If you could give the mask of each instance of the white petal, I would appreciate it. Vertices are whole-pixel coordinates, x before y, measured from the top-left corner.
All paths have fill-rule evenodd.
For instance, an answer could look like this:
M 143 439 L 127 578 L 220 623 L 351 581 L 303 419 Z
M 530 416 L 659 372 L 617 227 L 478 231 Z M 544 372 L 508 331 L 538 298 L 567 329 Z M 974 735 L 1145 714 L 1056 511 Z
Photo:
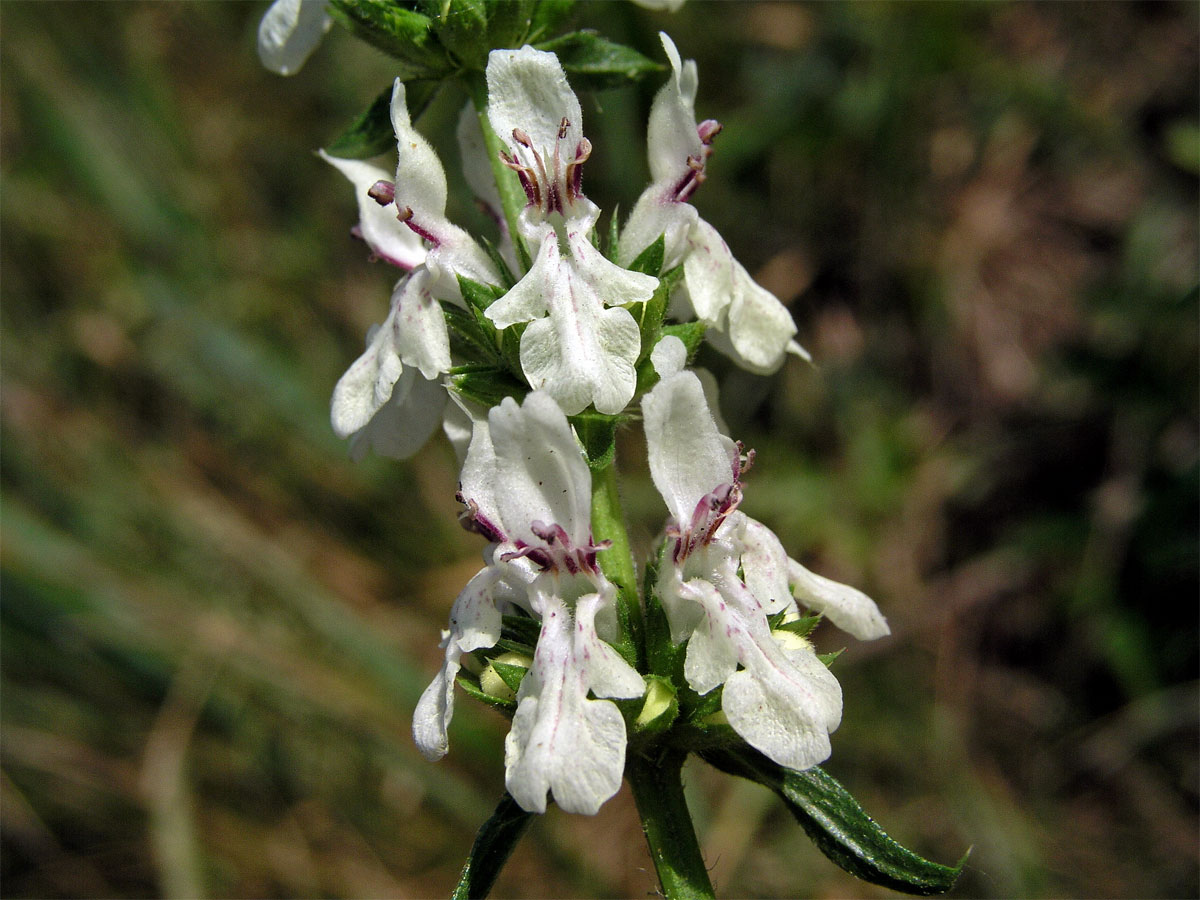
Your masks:
M 397 209 L 403 210 L 407 207 L 413 211 L 413 221 L 432 231 L 444 224 L 447 193 L 445 173 L 438 157 L 431 144 L 413 128 L 406 103 L 406 96 L 404 84 L 397 78 L 394 82 L 391 106 L 391 118 L 397 141 L 398 163 L 395 178 L 395 200 Z
M 684 529 L 690 526 L 695 509 L 700 500 L 720 486 L 733 484 L 735 467 L 738 463 L 736 445 L 718 431 L 699 379 L 692 373 L 685 370 L 661 381 L 643 398 L 642 405 L 652 479 L 675 521 Z
M 527 812 L 545 812 L 547 792 L 552 792 L 556 803 L 566 811 L 591 815 L 619 789 L 624 767 L 626 737 L 623 716 L 610 700 L 588 700 L 589 674 L 585 652 L 589 641 L 575 641 L 575 623 L 562 599 L 550 597 L 547 602 L 533 663 L 518 692 L 518 708 L 505 744 L 506 788 Z
M 640 350 L 640 332 L 632 316 L 617 305 L 648 300 L 658 283 L 655 278 L 625 270 L 608 261 L 584 239 L 571 238 L 571 256 L 561 256 L 557 240 L 550 234 L 543 242 L 532 269 L 508 293 L 490 306 L 485 314 L 501 329 L 517 322 L 534 320 L 521 337 L 520 355 L 523 370 L 532 387 L 550 393 L 568 415 L 578 414 L 591 403 L 603 414 L 620 413 L 632 397 L 636 384 L 634 365 Z
M 738 580 L 735 561 L 719 556 L 711 576 L 717 588 L 698 578 L 686 583 L 704 608 L 705 618 L 690 639 L 684 674 L 697 692 L 710 691 L 719 675 L 725 674 L 722 707 L 731 726 L 747 742 L 779 764 L 802 770 L 823 761 L 830 753 L 829 735 L 840 723 L 842 701 L 840 685 L 812 651 L 787 654 L 771 636 L 764 608 Z M 734 673 L 732 663 L 743 667 Z
M 491 259 L 467 232 L 444 220 L 436 234 L 437 244 L 429 250 L 425 263 L 434 278 L 430 289 L 436 297 L 461 303 L 461 293 L 457 278 L 458 275 L 481 284 L 500 284 L 500 277 Z
M 681 372 L 685 368 L 687 360 L 687 350 L 681 339 L 672 335 L 667 335 L 656 344 L 651 353 L 651 361 L 660 379 L 666 379 Z
M 301 68 L 333 23 L 325 11 L 325 0 L 276 0 L 268 10 L 261 21 L 258 33 L 258 51 L 262 64 L 269 70 L 281 75 L 292 75 Z
M 813 573 L 794 560 L 788 559 L 788 572 L 792 591 L 799 601 L 810 609 L 821 613 L 841 629 L 861 640 L 872 640 L 891 634 L 886 620 L 873 600 L 859 590 Z
M 666 34 L 660 32 L 660 38 L 672 67 L 672 76 L 656 95 L 651 108 L 648 129 L 648 146 L 651 177 L 656 184 L 669 184 L 679 181 L 687 175 L 689 156 L 704 160 L 703 145 L 698 135 L 694 106 L 697 88 L 697 72 L 695 61 L 682 62 L 674 44 Z
M 666 614 L 671 631 L 671 639 L 675 644 L 680 644 L 687 640 L 703 619 L 703 608 L 693 595 L 686 590 L 681 571 L 670 561 L 679 539 L 669 538 L 664 543 L 659 555 L 658 582 L 656 586 L 659 600 Z
M 660 185 L 651 185 L 642 193 L 620 234 L 617 259 L 623 265 L 630 265 L 641 252 L 657 240 L 661 234 L 664 238 L 664 271 L 678 265 L 689 248 L 688 238 L 698 218 L 695 208 L 689 204 L 677 202 L 670 198 L 670 190 Z
M 533 391 L 520 408 L 512 398 L 507 398 L 489 413 L 489 432 L 495 455 L 495 499 L 505 533 L 513 540 L 519 539 L 534 545 L 545 543 L 531 529 L 532 522 L 561 526 L 577 548 L 586 545 L 590 537 L 591 476 L 586 462 L 563 412 L 548 394 Z
M 766 614 L 772 615 L 785 609 L 792 600 L 789 588 L 789 560 L 784 549 L 777 536 L 764 525 L 739 512 L 735 512 L 732 516 L 740 527 L 739 539 L 743 546 L 741 565 L 746 586 L 762 605 Z
M 366 425 L 351 437 L 350 454 L 352 459 L 361 461 L 369 448 L 379 455 L 397 459 L 407 459 L 421 449 L 440 424 L 447 399 L 447 391 L 439 382 L 426 380 L 414 369 L 406 369 L 387 403 L 381 407 Z
M 688 296 L 697 317 L 712 328 L 721 328 L 724 323 L 724 316 L 732 300 L 734 291 L 734 260 L 727 246 L 713 226 L 698 217 L 688 237 L 689 251 L 684 263 L 684 280 Z
M 829 757 L 831 750 L 829 735 L 839 725 L 842 703 L 841 690 L 837 680 L 813 653 L 795 654 L 795 659 L 788 659 L 778 649 L 773 660 L 765 654 L 726 680 L 721 706 L 734 730 L 752 746 L 780 765 L 799 771 L 811 768 Z
M 486 413 L 480 418 L 475 418 L 469 444 L 460 475 L 460 491 L 463 501 L 474 504 L 473 513 L 483 528 L 497 537 L 508 539 L 496 500 L 497 487 L 496 480 L 496 457 L 490 434 L 489 420 Z
M 598 613 L 603 609 L 612 609 L 615 605 L 616 589 L 606 580 L 603 584 L 603 592 L 584 595 L 576 602 L 575 614 L 577 654 L 581 654 L 589 687 L 597 697 L 627 699 L 641 696 L 645 691 L 644 679 L 614 648 L 600 638 L 595 623 Z
M 464 176 L 475 196 L 485 204 L 498 221 L 502 221 L 502 206 L 477 113 L 473 104 L 468 101 L 460 112 L 456 133 Z
M 395 345 L 404 365 L 417 367 L 425 378 L 432 380 L 451 369 L 451 359 L 448 330 L 442 308 L 432 295 L 429 285 L 431 280 L 418 271 L 412 278 L 397 286 L 393 326 L 396 332 Z
M 426 253 L 423 241 L 418 235 L 398 220 L 396 206 L 392 202 L 383 207 L 368 195 L 368 191 L 378 181 L 391 179 L 390 173 L 365 161 L 332 157 L 322 150 L 317 153 L 327 162 L 334 166 L 353 184 L 360 218 L 359 225 L 362 237 L 375 255 L 389 263 L 405 269 L 412 269 L 424 260 Z
M 460 275 L 479 283 L 496 284 L 500 279 L 491 260 L 467 232 L 451 223 L 445 216 L 447 189 L 445 174 L 439 159 L 432 147 L 413 127 L 407 110 L 405 88 L 400 79 L 394 81 L 391 116 L 397 138 L 398 162 L 395 179 L 395 203 L 397 209 L 413 211 L 407 227 L 428 239 L 432 244 L 425 261 L 433 279 L 430 290 L 440 299 L 462 300 L 456 276 Z
M 404 369 L 396 343 L 395 325 L 400 294 L 412 278 L 408 277 L 398 283 L 393 295 L 389 314 L 380 327 L 373 330 L 366 350 L 350 367 L 335 386 L 331 406 L 331 418 L 333 429 L 339 437 L 345 438 L 365 427 L 375 414 L 391 399 L 394 388 Z
M 758 374 L 771 374 L 782 365 L 797 329 L 789 312 L 774 295 L 756 283 L 735 259 L 735 294 L 728 313 L 727 336 L 732 352 L 728 354 L 745 369 Z M 723 349 L 720 343 L 713 343 L 719 349 Z
M 701 579 L 693 579 L 683 585 L 682 595 L 700 605 L 705 614 L 689 638 L 684 673 L 689 685 L 700 694 L 706 694 L 733 675 L 739 661 L 738 643 L 745 626 L 730 616 L 725 602 L 712 584 Z
M 422 695 L 414 712 L 413 731 L 416 744 L 426 758 L 436 760 L 444 756 L 448 748 L 448 729 L 453 713 L 453 693 L 455 678 L 460 668 L 462 655 L 475 650 L 494 646 L 501 637 L 501 614 L 492 597 L 492 590 L 498 578 L 497 571 L 490 567 L 484 569 L 471 579 L 455 601 L 450 614 L 450 630 L 444 633 L 445 659 L 441 670 Z
M 565 117 L 567 124 L 561 145 L 564 163 L 574 158 L 575 149 L 583 137 L 581 107 L 555 54 L 525 46 L 519 50 L 494 50 L 490 53 L 486 73 L 488 88 L 488 117 L 493 130 L 526 165 L 536 165 L 531 150 L 516 144 L 513 139 L 514 128 L 525 132 L 548 168 L 550 158 L 559 142 L 560 123 Z

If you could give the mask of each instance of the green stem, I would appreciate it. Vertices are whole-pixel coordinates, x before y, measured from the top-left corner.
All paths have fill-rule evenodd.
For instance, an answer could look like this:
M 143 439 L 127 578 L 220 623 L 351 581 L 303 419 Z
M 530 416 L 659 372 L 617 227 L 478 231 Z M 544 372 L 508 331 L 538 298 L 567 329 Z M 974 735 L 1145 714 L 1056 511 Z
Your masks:
M 610 461 L 605 467 L 592 470 L 592 502 L 591 521 L 594 541 L 611 541 L 611 546 L 597 554 L 598 563 L 605 576 L 618 588 L 618 618 L 622 628 L 624 646 L 619 648 L 632 664 L 636 665 L 642 652 L 641 625 L 641 612 L 636 571 L 619 498 L 615 462 Z
M 508 168 L 501 159 L 500 155 L 506 148 L 505 144 L 495 133 L 491 127 L 487 112 L 487 86 L 483 73 L 473 73 L 468 80 L 468 88 L 481 128 L 490 165 L 497 187 L 509 235 L 526 272 L 531 266 L 531 257 L 519 230 L 519 214 L 528 201 L 515 172 Z
M 682 788 L 681 768 L 687 753 L 680 751 L 666 751 L 656 760 L 636 756 L 627 763 L 626 775 L 631 786 L 650 852 L 666 900 L 688 900 L 692 898 L 714 898 L 714 893 L 695 833 Z

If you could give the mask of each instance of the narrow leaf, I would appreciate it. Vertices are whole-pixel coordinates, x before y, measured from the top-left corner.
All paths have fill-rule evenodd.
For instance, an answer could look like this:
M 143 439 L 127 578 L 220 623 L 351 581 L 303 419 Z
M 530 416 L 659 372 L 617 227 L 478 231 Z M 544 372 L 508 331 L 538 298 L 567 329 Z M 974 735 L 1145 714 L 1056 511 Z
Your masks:
M 702 751 L 700 756 L 720 770 L 755 781 L 773 790 L 781 797 L 807 834 L 827 857 L 845 871 L 859 879 L 910 894 L 931 895 L 944 893 L 952 887 L 960 874 L 966 857 L 953 867 L 933 863 L 908 850 L 887 835 L 842 785 L 817 766 L 800 773 L 780 766 L 749 747 Z
M 665 251 L 665 235 L 660 234 L 656 240 L 641 251 L 628 267 L 631 270 L 656 277 L 661 273 Z
M 531 647 L 536 644 L 540 634 L 540 626 L 539 622 L 530 617 L 522 615 L 503 615 L 502 620 L 502 633 L 505 638 L 523 643 Z
M 601 90 L 630 84 L 665 68 L 632 48 L 610 41 L 590 29 L 570 33 L 536 45 L 537 49 L 555 52 L 575 89 Z
M 528 667 L 504 663 L 493 660 L 491 663 L 492 667 L 508 687 L 515 693 L 519 690 L 522 680 L 529 671 Z
M 506 791 L 493 814 L 485 823 L 478 833 L 457 885 L 452 895 L 452 900 L 473 900 L 486 897 L 507 860 L 532 821 L 534 815 L 523 810 Z
M 593 469 L 602 469 L 611 464 L 615 453 L 615 437 L 620 418 L 593 412 L 588 412 L 569 418 L 584 448 L 589 466 Z
M 450 373 L 450 386 L 462 396 L 489 408 L 498 404 L 506 397 L 510 396 L 521 401 L 528 392 L 528 388 L 514 380 L 505 369 L 485 366 L 458 367 Z
M 504 699 L 488 694 L 481 689 L 477 683 L 460 673 L 456 678 L 456 682 L 468 695 L 481 702 L 498 710 L 511 717 L 516 709 L 516 702 Z
M 427 16 L 388 0 L 328 0 L 327 10 L 334 19 L 364 41 L 405 63 L 397 74 L 403 80 L 440 77 L 449 70 L 450 64 L 443 49 L 432 32 L 433 21 Z

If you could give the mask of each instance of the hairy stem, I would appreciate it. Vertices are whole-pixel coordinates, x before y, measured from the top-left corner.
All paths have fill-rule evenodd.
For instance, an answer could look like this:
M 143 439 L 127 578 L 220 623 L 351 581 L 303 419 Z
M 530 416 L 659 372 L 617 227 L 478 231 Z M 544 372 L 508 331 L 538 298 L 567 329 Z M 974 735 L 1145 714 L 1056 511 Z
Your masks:
M 641 612 L 636 571 L 619 498 L 615 464 L 612 460 L 607 465 L 592 472 L 592 506 L 591 521 L 594 541 L 610 541 L 612 546 L 598 554 L 598 562 L 603 573 L 616 586 L 618 593 L 618 618 L 622 627 L 622 645 L 617 647 L 634 665 L 638 664 L 643 653 L 641 634 Z
M 653 863 L 659 879 L 663 895 L 668 900 L 689 900 L 693 898 L 713 898 L 714 893 L 695 833 L 683 792 L 681 770 L 686 753 L 679 751 L 667 751 L 655 758 L 634 757 L 627 763 L 626 776 L 631 786 Z

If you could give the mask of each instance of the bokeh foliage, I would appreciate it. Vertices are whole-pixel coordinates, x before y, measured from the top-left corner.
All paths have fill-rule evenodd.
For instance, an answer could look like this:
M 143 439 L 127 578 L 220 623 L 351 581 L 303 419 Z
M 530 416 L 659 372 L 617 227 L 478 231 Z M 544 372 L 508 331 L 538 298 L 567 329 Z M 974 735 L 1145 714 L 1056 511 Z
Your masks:
M 759 452 L 745 501 L 812 568 L 870 590 L 894 625 L 890 640 L 850 647 L 835 665 L 848 699 L 829 768 L 898 839 L 946 862 L 977 846 L 956 893 L 963 896 L 1196 896 L 1197 880 L 1197 169 L 1197 11 L 1188 4 L 692 4 L 673 17 L 615 3 L 580 4 L 576 19 L 659 59 L 655 30 L 665 27 L 700 68 L 699 114 L 726 124 L 696 203 L 755 276 L 789 304 L 818 368 L 792 363 L 774 380 L 742 376 L 713 355 L 731 431 Z M 456 528 L 453 456 L 441 442 L 410 463 L 350 463 L 327 427 L 328 392 L 384 309 L 393 276 L 346 235 L 355 212 L 345 181 L 308 152 L 332 140 L 393 77 L 387 58 L 335 30 L 300 75 L 284 81 L 259 69 L 252 42 L 262 4 L 8 2 L 0 4 L 0 250 L 3 707 L 0 873 L 8 896 L 428 896 L 448 894 L 470 841 L 500 792 L 503 721 L 462 701 L 447 761 L 424 763 L 408 738 L 412 705 L 438 663 L 437 639 L 452 597 L 478 566 L 479 541 Z M 718 892 L 726 896 L 884 895 L 829 866 L 769 792 L 696 765 L 688 784 Z M 591 820 L 552 812 L 536 823 L 496 888 L 499 896 L 641 896 L 654 885 L 629 797 L 624 791 Z M 585 129 L 596 148 L 584 186 L 603 207 L 629 209 L 645 182 L 644 123 L 656 80 L 642 88 L 585 96 Z M 648 547 L 662 518 L 634 428 L 622 440 L 634 534 Z M 437 98 L 419 124 L 447 149 L 461 96 Z M 450 215 L 485 227 L 463 194 Z

